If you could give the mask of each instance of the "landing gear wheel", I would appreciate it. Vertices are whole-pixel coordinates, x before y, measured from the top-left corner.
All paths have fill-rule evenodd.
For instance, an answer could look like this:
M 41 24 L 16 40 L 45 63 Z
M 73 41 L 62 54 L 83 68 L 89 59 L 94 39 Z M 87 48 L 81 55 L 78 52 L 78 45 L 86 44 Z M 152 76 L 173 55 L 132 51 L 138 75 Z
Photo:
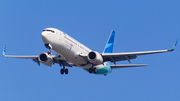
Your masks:
M 96 68 L 94 68 L 92 69 L 94 73 L 98 73 L 97 72 Z
M 53 53 L 50 51 L 47 52 L 49 56 L 50 55 Z
M 93 69 L 91 68 L 89 68 L 89 73 L 92 73 L 93 71 Z
M 63 75 L 65 71 L 63 70 L 65 69 L 61 69 L 60 72 L 62 75 Z
M 64 72 L 66 73 L 64 74 L 68 74 L 68 72 L 69 72 L 67 68 L 66 68 Z

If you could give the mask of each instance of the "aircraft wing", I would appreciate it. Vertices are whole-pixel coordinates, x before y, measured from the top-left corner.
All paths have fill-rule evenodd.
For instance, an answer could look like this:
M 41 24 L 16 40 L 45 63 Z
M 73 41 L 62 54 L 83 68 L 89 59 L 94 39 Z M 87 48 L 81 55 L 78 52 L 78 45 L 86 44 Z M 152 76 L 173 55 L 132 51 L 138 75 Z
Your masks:
M 135 52 L 131 52 L 119 53 L 105 53 L 101 54 L 105 62 L 106 61 L 110 61 L 114 62 L 118 61 L 127 60 L 130 62 L 130 59 L 134 59 L 137 58 L 138 55 L 144 55 L 151 54 L 160 53 L 174 51 L 171 49 L 167 49 L 169 50 L 164 50 L 150 51 Z
M 174 51 L 177 44 L 178 40 L 177 40 L 173 48 L 172 49 L 162 50 L 148 51 L 135 52 L 131 52 L 119 53 L 101 53 L 101 55 L 103 58 L 103 60 L 104 62 L 109 61 L 114 62 L 112 63 L 116 64 L 116 61 L 120 61 L 127 60 L 131 63 L 131 61 L 129 60 L 137 58 L 137 56 L 142 55 L 154 54 L 159 53 L 169 52 Z M 80 56 L 87 59 L 88 61 L 87 57 L 87 54 L 80 54 Z
M 172 49 L 164 50 L 150 51 L 135 52 L 131 52 L 119 53 L 101 53 L 101 55 L 103 58 L 103 62 L 110 61 L 114 63 L 115 65 L 117 61 L 119 61 L 128 60 L 131 64 L 131 61 L 129 60 L 137 58 L 137 56 L 141 55 L 145 55 L 158 53 L 169 52 L 174 50 L 174 48 Z M 88 57 L 87 59 L 88 54 L 81 54 L 79 55 L 88 61 Z
M 118 61 L 127 60 L 130 62 L 131 62 L 130 59 L 134 59 L 138 57 L 137 56 L 141 55 L 145 55 L 159 53 L 169 52 L 174 51 L 178 41 L 178 38 L 173 48 L 171 49 L 163 50 L 149 51 L 136 52 L 132 52 L 118 53 L 103 53 L 101 54 L 105 62 L 106 61 L 110 61 L 115 63 L 113 64 L 117 64 L 114 62 Z
M 21 56 L 9 55 L 4 55 L 4 57 L 19 58 L 26 59 L 31 59 L 38 58 L 38 56 Z
M 6 55 L 6 46 L 4 46 L 3 55 L 4 57 L 15 58 L 27 59 L 31 59 L 35 62 L 37 62 L 40 67 L 40 62 L 38 58 L 40 57 L 38 55 L 32 56 L 25 56 L 11 55 Z M 65 58 L 63 56 L 59 55 L 51 55 L 51 56 L 53 59 L 53 63 L 58 63 L 61 67 L 62 65 L 70 67 L 74 66 L 74 64 L 67 62 Z
M 134 64 L 136 65 L 130 64 L 132 65 L 111 65 L 111 68 L 114 69 L 121 68 L 134 67 L 147 66 L 149 65 L 145 64 Z

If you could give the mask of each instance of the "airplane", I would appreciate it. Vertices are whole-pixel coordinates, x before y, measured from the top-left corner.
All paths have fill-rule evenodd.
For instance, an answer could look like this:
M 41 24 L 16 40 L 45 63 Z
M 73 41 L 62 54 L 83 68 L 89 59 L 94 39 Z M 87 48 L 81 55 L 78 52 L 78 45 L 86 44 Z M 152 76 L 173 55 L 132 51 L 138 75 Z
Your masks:
M 151 54 L 159 53 L 168 52 L 174 51 L 178 41 L 178 38 L 173 48 L 172 49 L 162 50 L 149 51 L 133 52 L 115 53 L 111 53 L 113 52 L 114 40 L 115 36 L 115 32 L 113 29 L 109 37 L 105 47 L 102 53 L 97 52 L 90 49 L 84 45 L 74 39 L 67 34 L 62 31 L 55 28 L 47 28 L 42 31 L 41 36 L 45 46 L 48 50 L 48 53 L 44 52 L 39 55 L 31 56 L 22 56 L 6 55 L 6 45 L 4 46 L 3 55 L 5 57 L 17 58 L 28 59 L 32 59 L 35 63 L 36 61 L 40 67 L 41 63 L 47 66 L 51 66 L 56 63 L 60 65 L 63 69 L 60 69 L 60 74 L 69 74 L 69 70 L 65 67 L 72 67 L 74 66 L 79 67 L 87 71 L 91 74 L 102 74 L 106 76 L 108 73 L 112 72 L 112 69 L 121 68 L 132 67 L 147 66 L 147 64 L 140 64 L 116 65 L 117 60 L 118 61 L 122 61 L 126 60 L 130 63 L 131 63 L 131 59 L 135 59 L 138 57 L 136 56 Z M 52 54 L 52 50 L 58 54 L 54 55 Z M 111 63 L 115 63 L 112 66 Z

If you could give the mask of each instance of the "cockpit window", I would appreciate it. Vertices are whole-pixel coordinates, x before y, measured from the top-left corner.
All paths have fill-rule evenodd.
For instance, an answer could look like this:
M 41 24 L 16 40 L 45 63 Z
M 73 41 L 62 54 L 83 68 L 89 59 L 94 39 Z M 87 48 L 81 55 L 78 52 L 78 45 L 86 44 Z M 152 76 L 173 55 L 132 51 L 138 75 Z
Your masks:
M 53 33 L 55 32 L 52 30 L 42 30 L 45 31 L 49 31 Z

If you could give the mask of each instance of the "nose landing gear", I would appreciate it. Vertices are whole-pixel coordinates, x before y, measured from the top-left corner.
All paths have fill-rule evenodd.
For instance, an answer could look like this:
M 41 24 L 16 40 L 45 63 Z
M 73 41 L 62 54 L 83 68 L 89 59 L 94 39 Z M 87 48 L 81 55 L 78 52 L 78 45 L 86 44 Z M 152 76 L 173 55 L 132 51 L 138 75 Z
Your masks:
M 51 44 L 47 43 L 49 44 L 45 44 L 45 47 L 50 50 L 52 49 L 52 48 Z
M 63 63 L 58 65 L 62 66 L 63 64 L 63 68 L 61 69 L 60 70 L 60 74 L 62 74 L 63 76 L 64 73 L 67 74 L 69 73 L 69 70 L 66 68 L 65 67 Z M 50 50 L 46 53 L 48 53 L 48 55 L 52 55 L 52 50 L 51 52 L 52 47 L 51 44 L 47 43 L 49 44 L 45 44 L 45 47 Z
M 48 55 L 52 55 L 51 48 L 52 50 L 52 48 L 51 44 L 44 44 L 47 49 L 49 49 L 48 53 L 47 51 Z
M 52 53 L 50 49 L 47 53 L 49 54 L 47 55 L 52 55 Z

